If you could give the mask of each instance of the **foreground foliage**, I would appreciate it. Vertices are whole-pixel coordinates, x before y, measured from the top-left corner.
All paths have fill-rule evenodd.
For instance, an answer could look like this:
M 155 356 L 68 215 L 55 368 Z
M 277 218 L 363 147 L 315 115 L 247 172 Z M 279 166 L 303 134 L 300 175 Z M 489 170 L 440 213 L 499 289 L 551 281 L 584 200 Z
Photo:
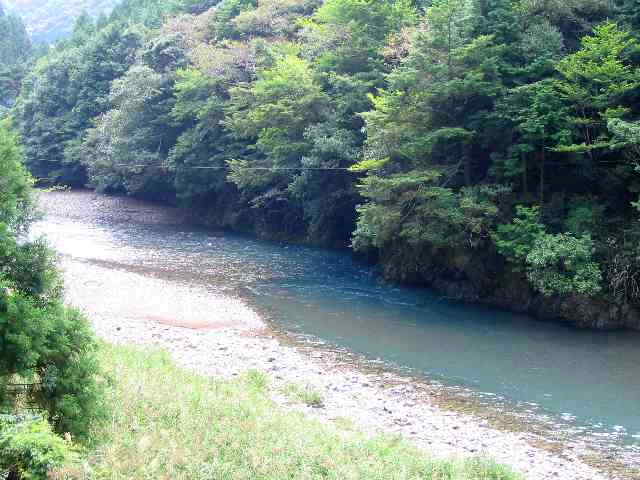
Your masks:
M 24 418 L 13 416 L 8 416 L 4 418 L 0 417 L 0 472 L 8 472 L 19 473 L 24 480 L 45 480 L 49 478 L 49 473 L 55 469 L 62 467 L 66 463 L 73 460 L 74 456 L 70 442 L 63 439 L 54 433 L 49 423 L 44 419 L 37 417 L 28 417 Z
M 177 368 L 166 353 L 134 350 L 127 348 L 104 346 L 102 358 L 115 382 L 108 398 L 113 407 L 112 418 L 101 424 L 92 434 L 105 443 L 85 460 L 93 478 L 162 478 L 206 479 L 215 478 L 254 479 L 313 479 L 320 478 L 343 479 L 388 479 L 514 480 L 519 477 L 504 468 L 485 461 L 452 462 L 428 459 L 423 454 L 394 438 L 367 438 L 361 434 L 339 430 L 306 418 L 302 414 L 283 411 L 268 398 L 268 377 L 258 372 L 250 372 L 240 379 L 231 381 L 209 379 Z M 79 467 L 76 476 L 81 477 L 83 468 Z M 70 466 L 65 472 L 74 473 Z
M 67 458 L 69 451 L 67 443 L 53 433 L 52 428 L 59 434 L 69 434 L 81 438 L 86 435 L 89 424 L 100 415 L 101 407 L 100 373 L 96 357 L 97 344 L 86 320 L 79 312 L 64 306 L 62 300 L 62 285 L 56 269 L 53 254 L 41 240 L 27 241 L 18 237 L 24 234 L 33 215 L 32 182 L 22 163 L 21 149 L 8 121 L 1 121 L 0 126 L 0 252 L 0 415 L 0 473 L 9 472 L 14 478 L 47 479 L 47 471 Z M 36 412 L 42 416 L 35 419 L 23 416 L 25 412 Z

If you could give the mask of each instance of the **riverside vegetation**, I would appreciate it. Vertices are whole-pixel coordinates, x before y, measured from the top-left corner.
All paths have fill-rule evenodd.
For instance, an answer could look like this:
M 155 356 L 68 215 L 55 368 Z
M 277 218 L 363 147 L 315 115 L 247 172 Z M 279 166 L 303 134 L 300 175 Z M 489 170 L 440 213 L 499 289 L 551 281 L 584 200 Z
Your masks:
M 78 311 L 65 307 L 62 302 L 62 286 L 55 268 L 53 255 L 41 241 L 30 242 L 18 241 L 18 236 L 25 231 L 33 215 L 31 180 L 24 168 L 16 136 L 10 132 L 7 120 L 0 123 L 0 250 L 0 474 L 12 480 L 19 480 L 24 473 L 27 478 L 46 478 L 50 467 L 64 461 L 72 454 L 71 443 L 55 435 L 53 430 L 82 439 L 87 437 L 89 425 L 100 417 L 103 406 L 101 392 L 102 383 L 96 355 L 97 344 L 90 328 Z
M 158 2 L 127 0 L 95 21 L 87 14 L 79 19 L 72 35 L 38 60 L 23 79 L 12 115 L 23 140 L 27 166 L 42 184 L 89 185 L 97 189 L 180 204 L 193 210 L 208 225 L 253 233 L 265 238 L 351 248 L 378 262 L 388 279 L 427 285 L 461 300 L 481 301 L 585 326 L 640 328 L 640 272 L 638 202 L 640 58 L 638 0 L 170 0 Z
M 360 433 L 329 427 L 279 409 L 269 398 L 267 376 L 254 370 L 238 381 L 215 380 L 189 373 L 174 366 L 166 354 L 98 344 L 86 319 L 77 311 L 62 305 L 62 285 L 55 268 L 53 254 L 42 241 L 28 242 L 22 237 L 34 215 L 31 179 L 23 165 L 20 148 L 7 120 L 0 122 L 0 311 L 0 477 L 15 480 L 107 478 L 294 478 L 475 479 L 510 480 L 520 478 L 507 468 L 482 460 L 459 462 L 427 459 L 426 455 L 395 438 L 368 438 Z M 299 397 L 304 401 L 317 401 L 311 392 Z
M 100 424 L 94 435 L 108 440 L 85 459 L 93 478 L 169 478 L 192 479 L 227 478 L 240 479 L 351 479 L 516 480 L 521 478 L 506 468 L 481 460 L 458 462 L 434 460 L 394 437 L 368 438 L 359 433 L 322 424 L 276 406 L 269 396 L 268 377 L 259 371 L 250 371 L 237 380 L 217 380 L 190 373 L 175 366 L 167 354 L 161 352 L 137 351 L 121 347 L 106 347 L 101 352 L 105 367 L 119 381 L 108 393 L 109 404 L 118 405 L 110 421 Z M 83 466 L 58 471 L 74 478 L 82 478 Z
M 175 368 L 164 355 L 99 345 L 83 315 L 62 303 L 63 288 L 52 253 L 42 241 L 27 241 L 25 235 L 34 216 L 31 184 L 83 186 L 173 203 L 191 208 L 206 224 L 254 233 L 266 238 L 352 248 L 381 263 L 388 278 L 432 285 L 444 291 L 459 290 L 461 298 L 487 301 L 599 327 L 639 325 L 637 160 L 639 155 L 638 96 L 640 85 L 637 0 L 434 0 L 125 0 L 107 16 L 80 15 L 71 35 L 50 48 L 33 46 L 20 19 L 0 8 L 0 370 L 0 476 L 12 479 L 146 477 L 211 478 L 355 478 L 512 479 L 518 476 L 488 461 L 434 461 L 396 439 L 372 439 L 285 413 L 270 403 L 266 377 L 256 371 L 237 381 L 210 380 Z M 285 393 L 312 406 L 323 402 L 315 393 L 290 387 Z M 147 452 L 152 461 L 138 459 L 138 450 Z

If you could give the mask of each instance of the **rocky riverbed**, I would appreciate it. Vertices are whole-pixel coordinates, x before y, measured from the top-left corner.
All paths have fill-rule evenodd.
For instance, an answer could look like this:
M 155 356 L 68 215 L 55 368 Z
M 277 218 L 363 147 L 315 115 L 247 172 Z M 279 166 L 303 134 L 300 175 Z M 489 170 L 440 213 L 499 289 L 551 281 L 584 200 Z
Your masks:
M 446 408 L 436 392 L 424 382 L 386 370 L 364 367 L 329 349 L 288 340 L 274 330 L 241 298 L 213 293 L 201 287 L 114 262 L 98 262 L 66 255 L 61 257 L 60 264 L 65 276 L 67 301 L 84 311 L 91 320 L 98 335 L 105 340 L 114 343 L 152 346 L 168 350 L 180 365 L 205 375 L 231 377 L 250 369 L 264 370 L 269 376 L 273 398 L 285 408 L 304 410 L 310 415 L 326 422 L 352 422 L 356 427 L 371 433 L 398 434 L 435 456 L 460 457 L 486 456 L 511 466 L 531 480 L 557 479 L 598 480 L 613 478 L 639 478 L 628 474 L 613 475 L 595 468 L 583 460 L 590 454 L 578 443 L 554 442 L 551 449 L 547 440 L 536 433 L 501 428 L 481 416 Z M 106 211 L 113 212 L 112 200 L 89 193 L 67 194 L 46 194 L 43 204 L 50 214 L 68 218 L 78 218 L 87 212 L 99 221 Z M 175 212 L 166 213 L 144 204 L 127 203 L 127 221 L 176 222 Z M 291 383 L 315 391 L 322 399 L 321 405 L 308 406 L 292 400 L 281 392 Z

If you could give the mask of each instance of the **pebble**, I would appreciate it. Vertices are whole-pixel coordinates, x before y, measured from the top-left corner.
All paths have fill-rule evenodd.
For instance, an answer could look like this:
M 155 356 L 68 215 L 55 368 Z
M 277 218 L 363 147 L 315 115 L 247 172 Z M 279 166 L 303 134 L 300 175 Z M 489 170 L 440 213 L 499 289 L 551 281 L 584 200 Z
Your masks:
M 61 264 L 66 284 L 65 294 L 68 302 L 82 309 L 91 320 L 98 335 L 111 343 L 135 345 L 157 345 L 168 350 L 178 363 L 203 375 L 227 378 L 235 377 L 251 368 L 279 373 L 269 375 L 274 400 L 284 408 L 297 409 L 324 422 L 347 417 L 365 433 L 400 433 L 418 447 L 437 457 L 459 458 L 474 457 L 481 447 L 481 454 L 513 468 L 529 480 L 610 480 L 614 478 L 597 471 L 579 459 L 579 449 L 565 451 L 563 457 L 532 445 L 528 440 L 536 437 L 496 429 L 488 425 L 485 419 L 440 408 L 430 400 L 430 395 L 442 395 L 438 392 L 418 390 L 394 373 L 384 372 L 379 375 L 363 372 L 355 366 L 333 361 L 331 355 L 316 351 L 308 352 L 280 342 L 255 312 L 240 299 L 222 295 L 213 295 L 208 291 L 172 281 L 63 256 Z M 47 197 L 46 209 L 61 217 L 87 222 L 87 215 L 111 221 L 118 216 L 108 208 L 122 208 L 121 203 L 136 206 L 144 217 L 162 223 L 163 209 L 139 202 L 72 192 Z M 291 403 L 279 393 L 283 386 L 291 383 L 307 386 L 323 394 L 323 408 L 313 408 Z M 185 328 L 152 319 L 179 319 L 185 312 L 213 320 L 217 327 L 208 329 Z M 384 388 L 388 381 L 394 381 L 394 388 Z

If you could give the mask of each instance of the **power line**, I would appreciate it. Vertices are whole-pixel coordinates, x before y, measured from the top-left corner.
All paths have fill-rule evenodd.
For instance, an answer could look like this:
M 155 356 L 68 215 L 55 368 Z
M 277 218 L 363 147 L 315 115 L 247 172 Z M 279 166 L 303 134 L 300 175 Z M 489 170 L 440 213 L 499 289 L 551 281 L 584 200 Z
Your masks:
M 244 167 L 240 170 L 258 170 L 265 171 L 284 170 L 289 171 L 293 170 L 312 171 L 351 171 L 351 169 L 347 167 Z M 141 168 L 172 168 L 168 165 L 141 165 L 119 164 L 113 165 L 118 167 Z M 182 166 L 179 168 L 193 169 L 229 170 L 229 167 L 199 166 Z

